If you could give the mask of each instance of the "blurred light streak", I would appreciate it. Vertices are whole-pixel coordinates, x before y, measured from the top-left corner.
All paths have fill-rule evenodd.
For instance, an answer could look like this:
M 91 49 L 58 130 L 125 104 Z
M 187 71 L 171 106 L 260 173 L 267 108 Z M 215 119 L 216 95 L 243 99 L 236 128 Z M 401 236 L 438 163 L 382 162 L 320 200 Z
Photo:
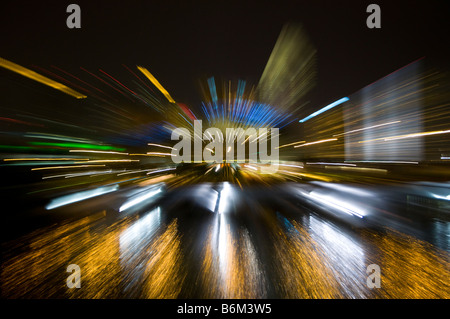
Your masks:
M 92 171 L 77 173 L 71 173 L 55 175 L 45 176 L 41 178 L 43 179 L 47 179 L 61 177 L 67 178 L 83 176 L 90 175 L 94 176 L 95 175 L 107 174 L 116 173 L 111 170 L 107 170 L 109 171 Z
M 172 156 L 172 154 L 171 153 L 155 152 L 147 152 L 147 155 L 151 156 L 152 155 L 167 156 Z
M 240 144 L 243 145 L 247 142 L 250 137 L 250 134 L 243 142 L 243 143 Z
M 151 156 L 164 157 L 168 155 L 163 155 L 153 154 L 155 153 L 151 154 L 142 154 L 136 153 L 132 153 L 128 155 L 133 156 Z M 177 155 L 172 155 L 175 156 Z M 164 154 L 166 154 L 165 152 Z
M 314 181 L 310 183 L 312 184 L 319 185 L 319 186 L 336 190 L 345 193 L 349 193 L 355 195 L 368 197 L 372 197 L 376 194 L 372 192 L 359 189 L 359 188 L 341 184 L 333 183 L 327 183 L 315 181 Z
M 167 171 L 175 170 L 177 168 L 166 168 L 168 169 L 164 169 L 154 170 L 152 171 L 147 173 L 147 175 L 158 173 L 162 172 Z
M 128 163 L 133 162 L 138 162 L 141 160 L 137 160 L 121 159 L 118 159 L 114 160 L 89 160 L 84 163 L 117 163 L 124 162 Z
M 119 186 L 117 185 L 113 185 L 115 186 L 100 187 L 92 190 L 88 190 L 79 192 L 73 194 L 67 195 L 53 199 L 45 208 L 49 210 L 70 204 L 81 201 L 98 196 L 112 192 L 117 190 Z
M 307 141 L 299 141 L 297 142 L 291 143 L 282 145 L 278 147 L 278 149 L 289 146 L 297 144 L 305 143 Z
M 161 223 L 161 210 L 159 206 L 153 210 L 149 212 L 144 216 L 132 224 L 127 228 L 120 234 L 119 239 L 121 253 L 121 257 L 124 257 L 124 255 L 129 255 L 127 259 L 131 259 L 134 255 L 135 259 L 139 254 L 140 248 L 149 242 L 159 227 Z
M 122 173 L 117 174 L 117 176 L 125 175 L 129 174 L 140 173 L 150 171 L 153 169 L 148 169 L 146 170 L 140 170 L 126 171 Z
M 226 212 L 227 207 L 228 203 L 231 199 L 233 192 L 232 194 L 232 189 L 229 183 L 228 182 L 224 182 L 223 185 L 223 187 L 219 194 L 218 201 L 219 199 L 218 212 L 220 214 L 222 214 Z
M 140 77 L 128 67 L 124 64 L 121 65 L 123 66 L 132 74 L 144 85 L 152 92 L 154 93 L 153 89 L 145 83 L 146 82 L 142 80 L 141 77 Z
M 183 111 L 192 121 L 197 120 L 197 119 L 193 113 L 186 105 L 181 103 L 177 103 L 177 104 Z
M 56 69 L 63 73 L 72 77 L 86 85 L 104 94 L 106 93 L 102 91 L 96 87 L 84 81 L 68 72 L 61 69 L 55 66 L 51 65 L 51 67 Z
M 36 166 L 55 165 L 68 165 L 67 167 L 71 167 L 70 165 L 72 165 L 76 163 L 85 163 L 85 162 L 65 161 L 40 161 L 42 162 L 34 161 L 28 162 L 18 161 L 20 162 L 15 162 L 2 165 L 0 165 L 1 166 Z
M 228 127 L 245 128 L 249 126 L 254 127 L 278 127 L 292 115 L 282 110 L 278 106 L 276 108 L 269 104 L 260 102 L 255 100 L 255 95 L 253 87 L 249 92 L 245 90 L 245 81 L 238 80 L 236 92 L 231 93 L 231 81 L 220 86 L 216 86 L 215 79 L 212 77 L 207 80 L 207 87 L 203 87 L 203 90 L 205 102 L 202 102 L 202 110 L 206 116 L 210 125 L 216 127 Z
M 156 195 L 162 192 L 162 190 L 163 189 L 159 188 L 155 190 L 152 190 L 143 195 L 139 194 L 139 195 L 126 202 L 119 208 L 119 212 L 121 212 L 130 208 L 131 207 L 150 199 Z
M 166 231 L 153 242 L 150 247 L 151 257 L 145 265 L 143 288 L 143 297 L 147 299 L 173 299 L 177 298 L 182 290 L 187 275 L 183 265 L 184 259 L 182 242 L 179 234 L 177 219 L 173 219 L 167 227 Z
M 87 184 L 91 183 L 90 180 L 89 182 L 85 182 L 73 183 L 63 185 L 55 187 L 47 188 L 42 188 L 34 191 L 28 192 L 26 193 L 29 194 L 34 194 L 42 192 L 64 188 L 70 187 L 77 186 L 85 184 Z
M 294 220 L 290 221 L 279 213 L 276 213 L 277 219 L 268 235 L 273 239 L 274 247 L 272 259 L 277 261 L 276 265 L 280 280 L 280 284 L 276 283 L 275 289 L 279 289 L 282 298 L 322 298 L 329 299 L 340 295 L 339 287 L 332 268 L 329 264 L 326 264 L 326 255 L 323 249 L 311 237 L 310 228 L 303 225 Z
M 388 125 L 390 125 L 402 122 L 403 121 L 394 121 L 392 122 L 375 125 L 372 126 L 359 129 L 357 129 L 342 133 L 333 135 L 334 136 L 339 136 L 353 133 L 358 132 L 365 130 L 376 128 Z
M 438 199 L 442 199 L 445 200 L 450 201 L 450 195 L 445 196 L 435 195 L 437 194 L 432 194 L 433 197 Z
M 446 134 L 450 133 L 450 130 L 445 130 L 443 131 L 438 131 L 424 132 L 414 133 L 403 135 L 384 137 L 375 139 L 360 141 L 357 142 L 359 143 L 365 143 L 377 141 L 388 141 L 401 139 L 419 137 L 431 135 Z
M 221 275 L 225 279 L 225 283 L 227 283 L 227 278 L 230 274 L 229 273 L 233 269 L 229 269 L 230 249 L 232 244 L 230 231 L 227 226 L 229 226 L 225 215 L 220 213 L 221 209 L 219 208 L 219 212 L 218 219 L 219 217 L 218 244 L 218 252 Z M 220 202 L 218 206 L 220 207 Z
M 70 143 L 60 143 L 40 142 L 28 142 L 29 144 L 37 146 L 50 146 L 66 148 L 86 148 L 102 150 L 112 150 L 121 151 L 125 150 L 124 148 L 120 148 L 106 145 L 84 144 Z
M 108 86 L 113 89 L 120 94 L 128 99 L 128 100 L 133 101 L 132 99 L 128 97 L 129 96 L 125 94 L 120 90 L 116 88 L 117 87 L 111 85 L 107 82 L 101 78 L 85 69 L 86 68 L 80 67 L 80 69 L 86 72 Z
M 436 77 L 427 78 L 429 74 L 423 71 L 422 64 L 413 62 L 351 95 L 351 103 L 347 103 L 343 108 L 344 132 L 354 132 L 350 134 L 345 134 L 345 158 L 359 160 L 403 160 L 422 161 L 426 155 L 426 149 L 429 144 L 428 142 L 415 132 L 422 132 L 424 127 L 436 127 L 427 123 L 427 109 L 432 108 L 435 101 L 430 104 L 429 99 L 435 100 Z M 384 123 L 389 123 L 402 120 L 402 125 L 389 125 L 367 130 L 359 130 L 363 128 L 369 128 Z M 416 137 L 416 140 L 403 140 L 399 137 Z
M 341 104 L 349 100 L 349 98 L 348 97 L 344 97 L 332 103 L 313 113 L 299 121 L 301 123 L 305 122 L 310 119 L 328 110 L 332 109 L 332 108 Z
M 329 223 L 322 220 L 311 214 L 308 219 L 309 221 L 309 228 L 308 232 L 316 247 L 315 248 L 323 252 L 324 256 L 323 262 L 333 271 L 334 277 L 333 279 L 338 285 L 340 293 L 355 298 L 368 298 L 366 281 L 367 275 L 365 271 L 367 260 L 366 251 L 360 242 L 354 240 L 344 232 Z M 344 280 L 341 278 L 347 278 Z
M 350 204 L 349 202 L 341 200 L 331 195 L 327 195 L 319 194 L 312 190 L 309 194 L 304 192 L 302 194 L 307 196 L 324 205 L 338 210 L 347 214 L 356 216 L 357 217 L 362 218 L 367 214 L 358 207 Z
M 29 157 L 31 158 L 7 158 L 2 160 L 5 161 L 67 161 L 77 161 L 84 160 L 82 161 L 87 161 L 90 159 L 74 158 L 35 158 Z
M 305 164 L 310 165 L 327 165 L 334 166 L 332 165 L 341 166 L 356 166 L 356 164 L 340 163 L 336 163 L 320 162 L 308 162 Z
M 146 145 L 152 146 L 164 148 L 171 149 L 175 149 L 172 147 L 163 145 L 151 143 L 149 143 Z
M 302 168 L 303 170 L 304 166 L 300 165 L 286 164 L 277 164 L 280 166 L 293 167 L 298 168 Z
M 172 178 L 176 175 L 173 174 L 166 174 L 168 175 L 164 175 L 150 178 L 146 177 L 142 178 L 138 178 L 143 180 L 143 181 L 138 183 L 138 186 L 142 187 L 143 186 L 154 185 L 154 184 L 162 182 Z M 162 184 L 164 184 L 163 182 Z
M 415 133 L 397 136 L 393 137 L 389 137 L 385 138 L 385 141 L 396 140 L 398 139 L 411 138 L 423 136 L 435 135 L 442 134 L 446 134 L 450 133 L 450 130 L 443 130 L 445 131 L 440 130 L 442 131 L 437 131 L 425 132 Z
M 326 169 L 337 169 L 351 171 L 372 172 L 370 173 L 380 173 L 387 174 L 388 170 L 384 169 L 375 168 L 361 167 L 357 167 L 341 166 L 335 167 L 337 166 L 325 166 Z
M 68 174 L 65 178 L 70 178 L 74 177 L 85 176 L 89 175 L 90 177 L 95 176 L 110 174 L 116 173 L 117 172 L 121 170 L 116 171 L 110 170 L 106 170 L 108 171 L 94 171 L 79 173 Z
M 21 66 L 0 57 L 0 66 L 18 74 L 46 85 L 72 96 L 78 99 L 86 98 L 87 96 L 80 93 L 58 82 L 54 81 L 35 72 L 31 70 Z
M 177 114 L 181 116 L 181 118 L 183 118 L 186 122 L 187 123 L 193 128 L 194 127 L 189 120 L 180 113 L 178 112 Z
M 289 173 L 289 174 L 297 176 L 304 177 L 315 180 L 319 180 L 327 182 L 329 182 L 333 181 L 333 179 L 329 177 L 317 175 L 318 174 L 301 173 L 289 171 L 283 170 L 283 172 Z
M 45 73 L 51 77 L 59 80 L 63 82 L 64 82 L 72 87 L 76 88 L 84 92 L 84 93 L 88 93 L 91 95 L 93 94 L 88 90 L 80 86 L 73 83 L 65 78 L 62 77 L 50 71 L 38 66 L 34 65 L 33 64 L 33 68 L 34 68 Z
M 131 93 L 139 98 L 141 98 L 136 94 L 138 93 L 136 93 L 127 87 L 110 75 L 101 69 L 98 70 L 107 76 L 120 85 L 124 88 L 128 90 Z
M 294 148 L 302 147 L 316 144 L 328 142 L 332 141 L 336 141 L 338 139 L 336 138 L 332 138 L 330 139 L 326 139 L 313 142 L 306 143 L 301 145 L 294 146 Z
M 76 125 L 65 123 L 59 120 L 57 121 L 48 119 L 48 118 L 34 116 L 32 115 L 21 114 L 20 116 L 23 117 L 27 118 L 31 118 L 31 119 L 47 123 L 57 126 L 63 126 L 66 128 L 74 128 L 78 130 L 88 131 L 88 132 L 92 133 L 96 133 L 97 131 L 93 129 L 90 129 L 84 126 Z M 61 136 L 59 135 L 47 134 L 43 133 L 38 133 L 40 134 L 50 136 Z
M 175 103 L 175 101 L 170 95 L 158 81 L 147 69 L 139 66 L 137 66 L 138 70 L 142 72 L 153 84 L 156 87 L 160 90 L 170 103 Z
M 50 167 L 34 168 L 30 169 L 33 171 L 38 170 L 57 169 L 67 169 L 78 168 L 95 167 L 103 167 L 106 165 L 69 165 L 67 166 L 58 166 Z
M 311 91 L 315 84 L 316 70 L 316 50 L 307 35 L 304 27 L 299 24 L 289 23 L 284 25 L 278 37 L 264 70 L 256 90 L 257 99 L 265 104 L 276 105 L 279 110 L 286 113 L 293 114 L 303 107 L 305 104 L 306 95 Z M 279 127 L 277 124 L 272 127 Z
M 8 118 L 4 117 L 0 117 L 0 120 L 3 121 L 12 122 L 14 123 L 27 125 L 34 126 L 44 127 L 44 125 L 32 123 L 19 120 L 15 119 Z
M 419 164 L 419 162 L 413 161 L 397 161 L 393 160 L 391 161 L 385 160 L 387 161 L 381 160 L 369 160 L 355 161 L 349 160 L 344 162 L 366 163 L 370 163 L 389 164 Z
M 69 150 L 69 152 L 80 153 L 91 153 L 106 154 L 110 154 L 125 155 L 129 155 L 129 153 L 119 152 L 111 151 L 107 151 L 89 150 Z
M 161 225 L 161 210 L 159 206 L 157 208 L 147 213 L 129 226 L 125 230 L 120 233 L 119 238 L 120 256 L 119 256 L 121 268 L 124 270 L 133 274 L 133 278 L 126 282 L 123 289 L 124 293 L 130 294 L 132 297 L 139 290 L 137 286 L 142 283 L 145 279 L 143 276 L 145 272 L 145 268 L 141 266 L 145 264 L 151 255 L 149 254 L 142 254 L 151 244 L 155 239 L 158 231 Z
M 39 132 L 39 133 L 32 132 L 28 132 L 23 136 L 26 137 L 44 139 L 59 140 L 72 142 L 83 143 L 88 143 L 92 142 L 92 140 L 83 138 L 79 138 L 62 135 L 55 134 L 51 134 Z

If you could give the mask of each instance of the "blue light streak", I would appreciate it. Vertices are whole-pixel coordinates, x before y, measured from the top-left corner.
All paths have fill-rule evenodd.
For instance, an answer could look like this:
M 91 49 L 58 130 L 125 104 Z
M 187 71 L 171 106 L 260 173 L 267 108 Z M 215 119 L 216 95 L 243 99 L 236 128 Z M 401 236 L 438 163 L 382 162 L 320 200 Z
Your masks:
M 349 98 L 348 97 L 344 97 L 334 102 L 315 112 L 306 117 L 299 121 L 301 123 L 305 122 L 310 119 L 332 108 L 345 102 L 349 100 Z

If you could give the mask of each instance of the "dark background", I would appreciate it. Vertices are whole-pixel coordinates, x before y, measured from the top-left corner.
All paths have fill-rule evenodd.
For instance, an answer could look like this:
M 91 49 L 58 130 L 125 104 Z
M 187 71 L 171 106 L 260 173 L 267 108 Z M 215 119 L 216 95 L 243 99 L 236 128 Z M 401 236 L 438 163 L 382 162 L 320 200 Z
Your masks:
M 448 48 L 448 15 L 450 11 L 449 1 L 243 1 L 73 1 L 9 1 L 1 6 L 1 57 L 27 67 L 37 66 L 46 67 L 53 65 L 77 75 L 81 66 L 86 68 L 112 70 L 115 77 L 128 76 L 121 65 L 131 66 L 140 65 L 148 68 L 177 101 L 194 106 L 199 105 L 201 99 L 197 81 L 204 76 L 215 76 L 233 80 L 244 79 L 253 84 L 257 83 L 284 23 L 291 21 L 302 22 L 318 52 L 318 80 L 310 106 L 313 110 L 337 99 L 350 94 L 405 65 L 424 56 L 438 65 L 447 66 Z M 81 29 L 67 29 L 66 24 L 66 8 L 71 2 L 81 6 Z M 366 27 L 366 8 L 371 2 L 381 6 L 381 29 L 370 29 Z

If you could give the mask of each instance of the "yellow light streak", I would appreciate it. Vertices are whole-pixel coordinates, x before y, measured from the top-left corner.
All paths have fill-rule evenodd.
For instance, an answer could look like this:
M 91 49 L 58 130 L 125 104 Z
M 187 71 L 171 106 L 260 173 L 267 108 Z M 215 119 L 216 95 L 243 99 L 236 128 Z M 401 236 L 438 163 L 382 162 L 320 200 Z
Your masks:
M 250 135 L 244 140 L 244 142 L 240 144 L 243 145 L 244 145 L 250 137 L 252 135 Z
M 155 152 L 147 152 L 147 156 L 148 155 L 152 156 L 150 155 L 168 156 L 170 156 L 173 154 L 169 153 Z
M 160 90 L 168 100 L 169 102 L 174 103 L 176 103 L 175 102 L 168 92 L 168 91 L 164 89 L 164 88 L 152 74 L 145 68 L 138 66 L 137 65 L 138 70 L 142 72 L 152 83 L 152 84 Z
M 400 121 L 394 121 L 392 122 L 375 125 L 368 127 L 366 127 L 359 129 L 352 130 L 347 132 L 333 135 L 334 136 L 339 136 L 353 133 L 361 131 L 370 129 L 384 126 L 394 124 L 402 122 Z
M 410 138 L 416 137 L 433 135 L 444 134 L 450 133 L 450 130 L 441 131 L 443 130 L 439 131 L 435 131 L 427 132 L 415 133 L 403 135 L 392 137 L 385 138 L 386 141 L 399 139 Z
M 120 159 L 116 160 L 90 160 L 84 163 L 110 163 L 127 162 L 139 162 L 139 160 L 133 160 L 123 159 Z M 81 162 L 77 162 L 75 163 L 79 163 Z
M 311 145 L 316 144 L 328 142 L 337 140 L 337 138 L 332 138 L 330 139 L 326 139 L 313 142 L 306 143 L 301 145 L 294 146 L 294 148 L 302 147 Z
M 7 159 L 3 159 L 3 161 L 66 161 L 64 160 L 71 161 L 87 161 L 90 159 L 74 158 L 5 158 Z
M 106 165 L 71 165 L 67 166 L 62 166 L 48 167 L 44 167 L 30 169 L 33 171 L 38 170 L 57 169 L 68 169 L 77 168 L 94 167 L 103 167 Z
M 78 99 L 82 99 L 88 97 L 60 83 L 50 79 L 35 72 L 5 59 L 0 58 L 0 66 L 18 74 L 46 85 L 72 96 Z
M 305 143 L 307 141 L 297 141 L 299 142 L 294 142 L 289 144 L 285 144 L 278 147 L 278 149 L 289 146 L 297 144 Z
M 369 140 L 364 141 L 360 141 L 357 143 L 364 143 L 376 141 L 388 141 L 400 139 L 411 138 L 425 136 L 442 134 L 446 134 L 450 133 L 450 130 L 443 130 L 439 131 L 435 131 L 425 132 L 414 133 L 402 135 L 386 137 Z
M 161 153 L 153 152 L 155 153 L 146 154 L 142 154 L 138 153 L 128 154 L 131 156 L 158 156 L 162 157 L 167 156 L 172 154 L 168 153 Z M 174 156 L 176 156 L 175 154 Z

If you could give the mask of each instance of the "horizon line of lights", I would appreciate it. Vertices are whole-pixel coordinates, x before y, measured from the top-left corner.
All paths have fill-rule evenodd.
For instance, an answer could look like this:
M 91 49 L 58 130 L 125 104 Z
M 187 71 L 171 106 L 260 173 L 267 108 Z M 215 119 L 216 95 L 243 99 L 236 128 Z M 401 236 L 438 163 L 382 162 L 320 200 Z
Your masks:
M 349 98 L 348 97 L 344 97 L 328 105 L 313 113 L 299 121 L 301 123 L 303 123 L 312 118 L 332 108 L 345 102 L 349 100 Z

